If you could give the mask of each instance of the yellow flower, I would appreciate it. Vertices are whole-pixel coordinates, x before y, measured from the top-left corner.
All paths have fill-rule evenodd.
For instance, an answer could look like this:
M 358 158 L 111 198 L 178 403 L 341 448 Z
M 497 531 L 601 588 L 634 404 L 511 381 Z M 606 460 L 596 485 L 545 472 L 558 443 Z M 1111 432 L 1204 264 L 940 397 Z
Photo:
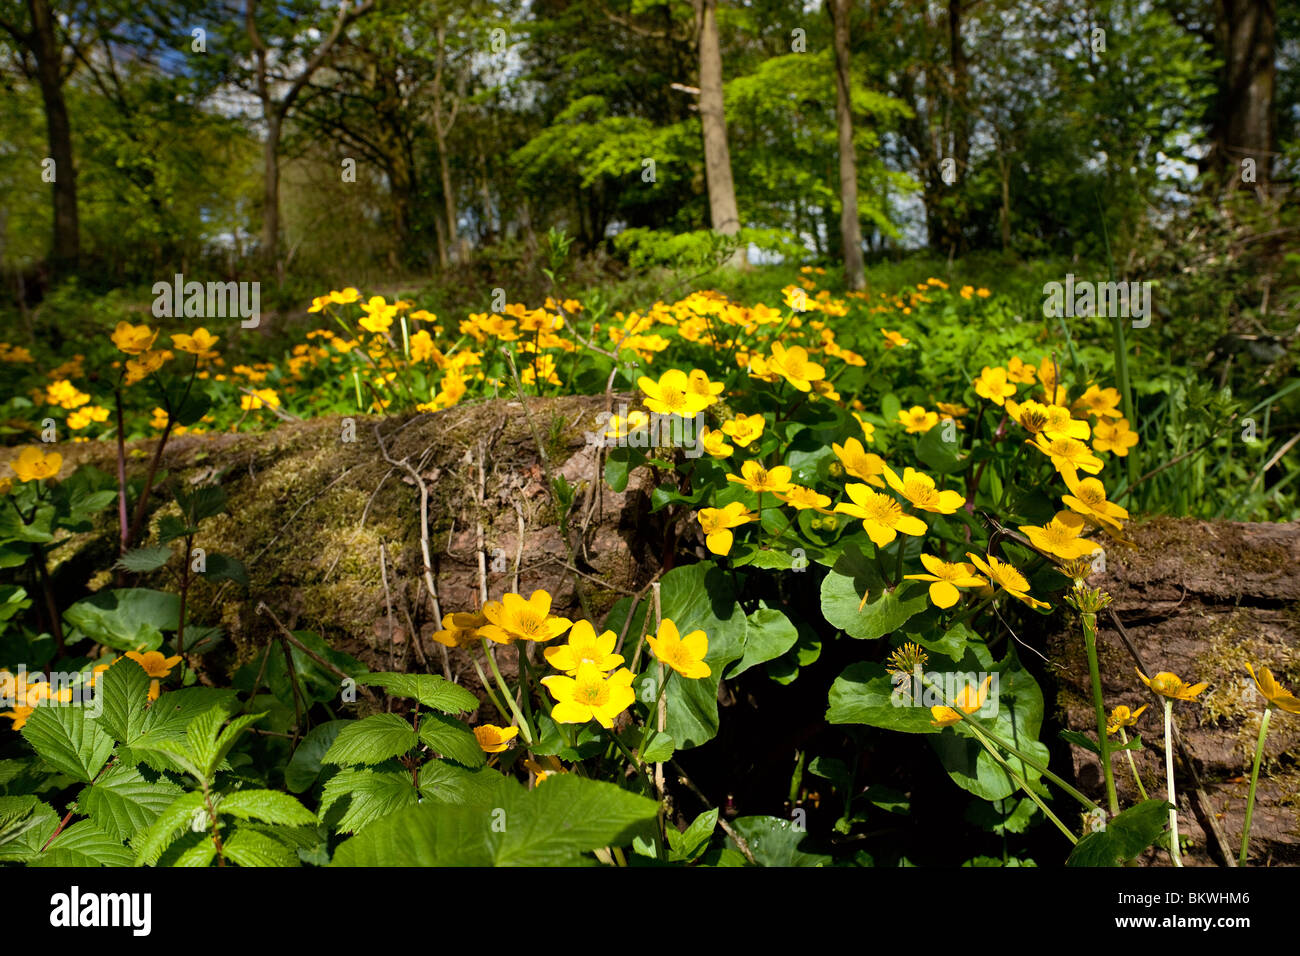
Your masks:
M 775 493 L 784 491 L 791 486 L 792 469 L 786 466 L 778 465 L 769 470 L 753 459 L 742 462 L 742 477 L 728 474 L 727 481 L 739 483 L 749 490 L 756 493 Z
M 396 305 L 388 305 L 382 296 L 373 296 L 368 302 L 361 305 L 361 309 L 368 314 L 358 322 L 362 329 L 375 334 L 384 334 L 389 330 L 396 315 L 397 309 Z
M 145 351 L 125 363 L 125 384 L 129 386 L 137 383 L 162 367 L 165 361 L 170 357 L 171 353 L 163 351 Z
M 1073 419 L 1068 409 L 1058 405 L 1050 405 L 1045 407 L 1046 422 L 1042 429 L 1043 434 L 1052 439 L 1062 438 L 1087 439 L 1091 431 L 1087 422 Z
M 811 391 L 812 383 L 825 378 L 825 370 L 823 366 L 809 360 L 807 350 L 802 346 L 794 346 L 788 349 L 778 341 L 771 344 L 771 356 L 767 364 L 770 369 L 783 377 L 794 387 L 803 392 Z
M 639 410 L 632 410 L 627 414 L 626 418 L 616 415 L 611 416 L 609 420 L 609 428 L 604 433 L 606 437 L 621 438 L 626 436 L 647 426 L 649 422 L 649 414 Z
M 686 678 L 697 679 L 710 676 L 712 670 L 704 660 L 708 650 L 708 640 L 703 630 L 696 630 L 680 637 L 676 623 L 665 617 L 661 622 L 657 637 L 647 637 L 647 641 L 656 658 Z
M 46 388 L 46 396 L 49 403 L 70 410 L 75 409 L 89 402 L 91 396 L 80 391 L 69 381 L 65 379 L 54 382 Z
M 157 330 L 151 330 L 147 324 L 135 326 L 123 321 L 117 323 L 115 330 L 111 335 L 111 340 L 119 350 L 129 355 L 137 355 L 150 349 L 159 334 Z
M 922 553 L 919 558 L 929 573 L 905 575 L 905 579 L 932 582 L 928 590 L 930 601 L 943 610 L 952 607 L 960 598 L 959 588 L 980 587 L 988 582 L 976 574 L 973 566 L 966 563 L 950 563 L 930 554 Z
M 180 663 L 182 659 L 180 655 L 168 657 L 157 651 L 150 651 L 142 653 L 134 651 L 128 651 L 124 656 L 139 664 L 152 679 L 148 694 L 148 700 L 152 701 L 157 699 L 160 694 L 160 680 L 169 676 L 173 667 Z
M 1268 668 L 1261 668 L 1258 676 L 1248 662 L 1246 666 L 1260 693 L 1267 701 L 1269 706 L 1277 708 L 1291 714 L 1300 714 L 1300 701 L 1287 689 L 1277 682 Z
M 976 296 L 982 298 L 986 298 L 990 297 L 991 293 L 989 289 L 982 287 L 976 290 Z
M 663 414 L 674 414 L 686 417 L 692 417 L 712 403 L 712 399 L 692 390 L 689 378 L 685 372 L 677 369 L 671 369 L 662 374 L 658 382 L 646 376 L 639 377 L 638 383 L 646 396 L 644 403 L 651 411 Z
M 1020 526 L 1020 530 L 1029 538 L 1034 547 L 1041 551 L 1067 561 L 1102 550 L 1096 543 L 1080 537 L 1085 527 L 1083 518 L 1071 511 L 1060 511 L 1048 522 L 1042 526 Z
M 26 446 L 15 460 L 10 461 L 9 466 L 14 472 L 20 482 L 26 482 L 54 477 L 60 472 L 63 456 L 55 451 L 45 455 L 38 446 Z
M 975 713 L 983 707 L 992 681 L 992 675 L 988 675 L 977 689 L 973 683 L 969 683 L 959 692 L 953 701 L 954 705 L 967 715 Z M 957 711 L 948 706 L 931 706 L 932 718 L 931 725 L 938 727 L 947 727 L 964 719 Z
M 866 485 L 853 483 L 847 486 L 846 490 L 853 503 L 841 502 L 836 505 L 833 511 L 861 519 L 865 530 L 877 547 L 882 547 L 894 540 L 898 533 L 914 536 L 924 535 L 927 529 L 924 521 L 914 516 L 904 514 L 902 506 L 891 496 L 877 492 Z
M 792 483 L 787 490 L 776 495 L 781 501 L 797 510 L 813 509 L 824 512 L 831 503 L 831 498 L 812 489 Z
M 246 411 L 259 409 L 265 406 L 274 407 L 281 407 L 281 402 L 276 391 L 270 388 L 256 389 L 253 395 L 246 394 L 241 397 L 241 409 Z
M 486 724 L 473 728 L 474 735 L 480 747 L 485 753 L 494 754 L 503 752 L 509 747 L 509 742 L 518 735 L 519 728 L 514 726 L 504 728 L 494 725 Z
M 875 439 L 874 437 L 875 425 L 867 421 L 857 412 L 853 412 L 854 417 L 858 422 L 862 430 L 864 440 L 868 442 L 874 443 Z
M 535 775 L 538 786 L 552 775 L 567 773 L 557 756 L 551 755 L 544 755 L 537 759 L 527 758 L 523 761 L 525 767 Z
M 1094 431 L 1093 438 L 1093 447 L 1095 451 L 1102 452 L 1109 451 L 1120 457 L 1126 457 L 1130 449 L 1140 441 L 1138 435 L 1131 431 L 1127 419 L 1121 418 L 1113 423 L 1105 420 L 1099 421 Z
M 1112 711 L 1107 724 L 1107 734 L 1114 734 L 1122 727 L 1128 727 L 1135 726 L 1138 718 L 1146 710 L 1148 705 L 1143 705 L 1133 712 L 1125 705 L 1118 705 Z
M 18 731 L 23 728 L 27 720 L 34 711 L 34 707 L 23 705 L 15 705 L 14 709 L 8 711 L 0 712 L 0 717 L 7 717 L 12 720 L 12 731 Z
M 1028 594 L 1028 583 L 1024 576 L 1014 566 L 991 555 L 984 559 L 968 551 L 967 555 L 975 566 L 995 584 L 1003 589 L 1014 598 L 1031 607 L 1049 609 L 1051 604 L 1037 600 Z
M 1007 370 L 1001 367 L 993 367 L 985 366 L 982 370 L 980 375 L 974 382 L 975 391 L 978 395 L 991 401 L 1000 406 L 1004 404 L 1006 398 L 1016 394 L 1016 386 L 1007 380 Z
M 486 618 L 481 612 L 461 612 L 445 615 L 442 620 L 443 628 L 432 635 L 433 641 L 452 648 L 467 646 L 479 638 L 478 629 L 488 622 Z
M 94 405 L 87 405 L 74 411 L 67 416 L 66 423 L 71 430 L 79 430 L 86 427 L 93 422 L 101 423 L 107 420 L 109 415 L 109 409 Z
M 199 327 L 191 334 L 174 334 L 170 336 L 175 348 L 181 351 L 197 355 L 200 359 L 207 359 L 215 357 L 217 353 L 211 349 L 220 337 L 210 333 L 203 327 Z
M 730 420 L 723 423 L 721 427 L 722 432 L 739 447 L 746 448 L 753 442 L 760 438 L 765 428 L 765 419 L 762 414 L 747 415 L 741 414 Z
M 706 453 L 715 458 L 723 458 L 728 457 L 734 452 L 734 448 L 726 443 L 724 433 L 718 430 L 709 429 L 705 427 L 700 434 L 700 442 Z
M 609 629 L 598 636 L 589 620 L 580 620 L 573 625 L 569 633 L 567 645 L 546 648 L 543 653 L 547 661 L 554 669 L 572 675 L 585 663 L 593 664 L 601 673 L 606 673 L 618 667 L 625 660 L 622 656 L 613 652 L 617 639 L 615 632 Z
M 706 536 L 706 546 L 711 553 L 723 556 L 728 555 L 733 543 L 733 534 L 731 529 L 756 520 L 757 516 L 749 511 L 742 502 L 735 501 L 729 503 L 722 508 L 703 508 L 697 514 L 697 518 Z
M 507 644 L 519 639 L 543 642 L 551 640 L 568 630 L 573 623 L 568 619 L 549 615 L 552 599 L 545 590 L 537 589 L 526 601 L 521 595 L 513 593 L 505 594 L 501 602 L 487 602 L 482 610 L 489 623 L 478 628 L 480 636 L 498 643 Z
M 1102 461 L 1091 453 L 1087 445 L 1075 439 L 1069 438 L 1048 439 L 1041 431 L 1033 440 L 1026 442 L 1050 457 L 1053 465 L 1064 477 L 1081 470 L 1095 475 L 1103 466 Z
M 1127 520 L 1130 516 L 1128 510 L 1117 504 L 1107 501 L 1106 490 L 1100 479 L 1092 477 L 1081 479 L 1072 471 L 1066 471 L 1064 478 L 1072 494 L 1063 496 L 1062 500 L 1069 508 L 1077 513 L 1117 532 L 1122 530 L 1121 520 Z
M 883 473 L 891 488 L 902 496 L 917 509 L 940 514 L 953 514 L 965 504 L 965 498 L 960 493 L 950 490 L 938 491 L 932 478 L 909 467 L 905 468 L 902 479 L 886 465 Z
M 885 345 L 886 349 L 905 346 L 909 344 L 910 340 L 902 336 L 899 332 L 888 330 L 881 328 L 880 330 L 885 339 Z
M 1034 366 L 1024 363 L 1018 356 L 1014 356 L 1008 361 L 1006 376 L 1009 382 L 1024 384 L 1033 384 L 1036 377 L 1036 370 Z
M 1116 388 L 1099 389 L 1097 385 L 1090 385 L 1076 401 L 1073 407 L 1099 418 L 1121 418 L 1122 414 L 1118 407 L 1122 398 Z
M 714 405 L 718 400 L 717 396 L 724 390 L 724 382 L 711 382 L 705 372 L 700 369 L 693 369 L 689 376 L 689 385 L 691 390 L 707 400 L 708 405 Z
M 1208 687 L 1208 683 L 1204 682 L 1193 685 L 1187 685 L 1176 675 L 1170 672 L 1160 672 L 1152 678 L 1148 678 L 1141 673 L 1140 669 L 1134 668 L 1140 679 L 1155 693 L 1163 697 L 1185 701 L 1191 701 L 1204 690 Z
M 929 411 L 918 405 L 906 410 L 900 410 L 898 416 L 898 422 L 904 425 L 908 434 L 927 432 L 938 424 L 939 418 L 936 412 Z
M 558 723 L 585 723 L 594 718 L 606 729 L 612 729 L 614 720 L 636 700 L 631 685 L 634 675 L 624 667 L 608 677 L 590 663 L 583 663 L 574 676 L 551 675 L 542 678 L 541 682 L 557 701 L 551 713 L 552 719 Z
M 556 363 L 550 355 L 539 355 L 535 361 L 523 369 L 520 375 L 521 384 L 534 384 L 539 378 L 544 384 L 559 385 L 563 384 L 556 373 Z
M 854 438 L 846 439 L 843 446 L 832 443 L 832 449 L 847 474 L 880 488 L 885 488 L 885 482 L 882 476 L 886 468 L 884 460 L 877 454 L 867 452 L 861 442 Z
M 960 404 L 939 402 L 936 406 L 940 414 L 953 419 L 961 418 L 969 413 L 969 408 Z M 962 427 L 959 423 L 958 427 Z

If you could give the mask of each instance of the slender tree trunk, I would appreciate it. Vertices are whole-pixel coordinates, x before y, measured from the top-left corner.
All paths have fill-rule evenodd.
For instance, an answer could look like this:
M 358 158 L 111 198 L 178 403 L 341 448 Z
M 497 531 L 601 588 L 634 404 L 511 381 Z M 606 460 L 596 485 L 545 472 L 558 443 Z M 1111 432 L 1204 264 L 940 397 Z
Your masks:
M 48 0 L 28 0 L 33 27 L 32 35 L 37 74 L 45 111 L 50 158 L 54 161 L 52 266 L 55 273 L 59 274 L 75 268 L 80 255 L 79 220 L 77 197 L 77 174 L 75 169 L 70 123 L 63 93 L 62 48 L 57 37 L 53 13 Z
M 278 262 L 278 245 L 280 230 L 279 190 L 280 182 L 280 172 L 278 150 L 282 127 L 280 118 L 272 103 L 263 105 L 267 118 L 267 133 L 263 151 L 264 175 L 261 246 L 262 257 L 268 266 L 275 266 Z
M 436 142 L 439 155 L 440 180 L 444 198 L 444 211 L 447 229 L 447 245 L 453 259 L 459 260 L 459 240 L 456 204 L 447 154 L 445 137 L 435 124 Z
M 1219 94 L 1213 124 L 1213 164 L 1229 188 L 1241 185 L 1254 188 L 1243 176 L 1243 160 L 1253 160 L 1255 185 L 1266 186 L 1270 179 L 1275 143 L 1274 99 L 1276 82 L 1276 0 L 1217 0 L 1216 39 L 1223 65 L 1220 72 Z
M 865 276 L 861 229 L 858 211 L 858 185 L 852 121 L 850 53 L 849 42 L 849 24 L 850 0 L 829 0 L 827 7 L 832 19 L 834 35 L 835 74 L 837 94 L 837 115 L 841 212 L 840 231 L 843 250 L 846 286 L 851 290 L 860 290 L 865 287 Z
M 740 231 L 740 223 L 730 159 L 725 115 L 721 53 L 716 17 L 716 0 L 696 0 L 700 89 L 699 108 L 702 130 L 706 177 L 712 229 L 725 235 L 734 235 Z M 735 264 L 744 264 L 746 251 L 740 249 L 735 259 Z

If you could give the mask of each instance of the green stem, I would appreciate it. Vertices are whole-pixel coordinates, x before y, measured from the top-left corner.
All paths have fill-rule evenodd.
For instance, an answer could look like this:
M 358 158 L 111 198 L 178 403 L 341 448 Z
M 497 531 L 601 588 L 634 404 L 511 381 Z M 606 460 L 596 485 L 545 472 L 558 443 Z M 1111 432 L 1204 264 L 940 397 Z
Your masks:
M 507 709 L 501 704 L 492 688 L 490 683 L 476 659 L 471 652 L 470 658 L 480 682 L 490 701 L 498 712 L 503 715 L 507 714 Z
M 647 745 L 651 734 L 656 722 L 660 703 L 665 694 L 667 683 L 671 678 L 673 671 L 668 670 L 663 680 L 660 684 L 655 701 L 648 714 L 642 737 L 638 749 L 638 754 L 644 754 Z
M 898 548 L 893 584 L 895 589 L 901 584 L 904 559 L 905 543 L 905 539 L 902 535 L 898 535 L 896 539 Z
M 512 714 L 519 725 L 526 744 L 531 746 L 533 740 L 529 726 L 519 709 L 492 655 L 486 638 L 480 638 L 487 661 L 501 691 L 502 695 Z
M 1097 727 L 1099 752 L 1103 770 L 1109 808 L 1111 816 L 1117 815 L 1119 811 L 1118 799 L 1112 765 L 1109 739 L 1106 729 L 1106 719 L 1096 643 L 1096 619 L 1094 614 L 1085 613 L 1081 615 L 1090 674 Z
M 1174 773 L 1172 725 L 1172 698 L 1165 698 L 1165 741 L 1167 784 L 1167 798 L 1171 806 L 1169 813 L 1170 819 L 1170 851 L 1174 867 L 1182 867 L 1180 855 L 1177 821 L 1177 809 Z
M 1261 722 L 1255 753 L 1247 800 L 1239 860 L 1239 866 L 1246 867 L 1249 846 L 1248 842 L 1252 821 L 1257 785 L 1272 707 L 1270 706 L 1265 709 Z
M 1077 844 L 1078 840 L 1065 824 L 1046 806 L 1044 802 L 1028 785 L 1011 766 L 977 730 L 976 733 L 977 738 L 990 754 L 1016 782 L 1019 786 L 1039 808 L 1061 831 L 1072 844 Z
M 1126 733 L 1121 726 L 1119 731 L 1122 743 L 1125 747 L 1125 752 L 1137 786 L 1141 796 L 1144 801 L 1149 798 L 1137 769 L 1133 755 L 1131 750 L 1127 749 L 1128 741 Z

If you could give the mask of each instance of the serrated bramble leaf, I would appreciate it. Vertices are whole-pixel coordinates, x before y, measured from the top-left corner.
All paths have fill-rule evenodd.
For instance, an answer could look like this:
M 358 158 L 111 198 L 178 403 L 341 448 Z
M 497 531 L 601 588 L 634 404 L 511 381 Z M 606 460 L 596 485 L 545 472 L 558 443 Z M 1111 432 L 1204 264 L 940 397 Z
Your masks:
M 87 717 L 84 707 L 53 703 L 46 703 L 37 707 L 28 718 L 21 732 L 26 740 L 46 763 L 84 783 L 90 783 L 109 758 L 115 745 L 112 738 L 100 728 L 94 720 Z
M 139 831 L 153 822 L 183 791 L 164 777 L 152 782 L 144 777 L 136 767 L 119 763 L 110 768 L 100 779 L 80 792 L 77 799 L 79 807 L 107 833 L 121 841 L 129 840 Z
M 267 823 L 294 826 L 310 825 L 316 823 L 316 816 L 293 797 L 287 794 L 271 790 L 256 789 L 238 791 L 224 795 L 219 808 L 219 814 L 232 816 L 245 820 L 260 820 Z
M 356 679 L 358 683 L 380 687 L 393 696 L 415 699 L 426 707 L 449 714 L 473 711 L 481 705 L 478 699 L 467 689 L 436 675 L 377 672 L 359 675 Z
M 330 809 L 341 799 L 348 800 L 342 817 L 332 825 L 337 833 L 356 833 L 371 824 L 403 808 L 416 803 L 418 798 L 409 773 L 397 771 L 376 771 L 365 769 L 346 769 L 331 777 L 323 787 L 320 814 L 323 823 Z
M 416 745 L 418 739 L 414 730 L 403 718 L 395 714 L 376 714 L 351 723 L 342 729 L 321 762 L 349 766 L 364 764 L 377 764 L 407 752 Z
M 486 761 L 486 756 L 471 729 L 463 722 L 442 714 L 425 714 L 420 722 L 419 739 L 430 746 L 438 754 L 471 768 L 482 766 Z
M 114 867 L 127 867 L 133 864 L 133 856 L 129 849 L 112 835 L 106 832 L 93 820 L 82 820 L 70 826 L 57 836 L 33 864 L 42 866 L 81 867 L 109 866 Z
M 296 853 L 284 844 L 259 831 L 245 828 L 237 828 L 223 846 L 224 856 L 241 867 L 296 867 L 301 865 Z
M 196 812 L 203 808 L 203 794 L 198 791 L 190 791 L 177 798 L 144 830 L 138 833 L 132 844 L 136 852 L 135 865 L 153 866 L 166 849 L 181 833 L 190 828 L 195 819 Z

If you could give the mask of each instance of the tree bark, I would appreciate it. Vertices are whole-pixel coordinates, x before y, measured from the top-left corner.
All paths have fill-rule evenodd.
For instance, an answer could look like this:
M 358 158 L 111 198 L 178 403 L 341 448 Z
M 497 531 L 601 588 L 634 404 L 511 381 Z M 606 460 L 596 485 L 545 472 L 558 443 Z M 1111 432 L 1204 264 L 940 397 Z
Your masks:
M 47 126 L 47 138 L 51 158 L 54 162 L 52 267 L 56 275 L 75 268 L 80 254 L 79 219 L 77 196 L 77 175 L 75 167 L 70 123 L 63 93 L 62 46 L 56 35 L 54 16 L 48 0 L 29 0 L 29 8 L 32 19 L 32 49 L 36 61 L 38 82 L 42 96 Z
M 1255 185 L 1266 187 L 1271 177 L 1271 165 L 1275 150 L 1276 9 L 1274 0 L 1218 0 L 1216 7 L 1216 37 L 1219 57 L 1223 60 L 1212 132 L 1213 138 L 1212 165 L 1227 188 L 1254 187 L 1243 179 L 1243 160 L 1253 159 L 1255 167 Z
M 735 235 L 741 229 L 730 160 L 723 93 L 722 61 L 716 17 L 717 0 L 696 0 L 699 70 L 699 109 L 702 131 L 706 178 L 712 228 L 723 235 Z M 743 247 L 735 257 L 735 264 L 743 264 L 746 257 Z
M 837 96 L 837 115 L 841 212 L 840 230 L 843 250 L 846 288 L 856 291 L 865 287 L 865 276 L 861 229 L 858 211 L 858 190 L 856 160 L 853 138 L 851 91 L 851 78 L 848 19 L 851 4 L 850 0 L 829 0 L 827 8 L 832 20 L 834 37 L 835 73 Z

